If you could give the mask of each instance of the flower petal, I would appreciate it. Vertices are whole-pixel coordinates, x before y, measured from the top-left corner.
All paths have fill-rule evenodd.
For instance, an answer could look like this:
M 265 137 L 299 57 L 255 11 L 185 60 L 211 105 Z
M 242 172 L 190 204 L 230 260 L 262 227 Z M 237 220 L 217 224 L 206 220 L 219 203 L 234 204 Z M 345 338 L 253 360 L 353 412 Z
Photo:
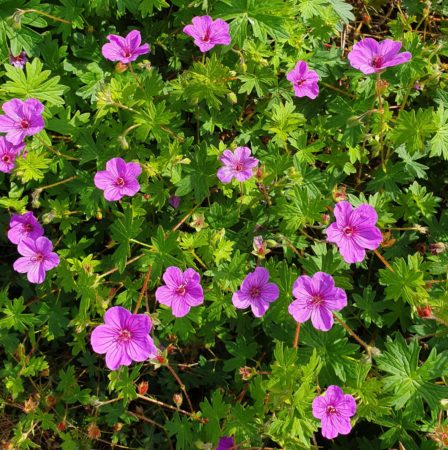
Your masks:
M 112 347 L 116 345 L 117 330 L 114 329 L 107 325 L 98 325 L 92 332 L 90 340 L 93 351 L 99 354 L 104 354 L 109 351 Z

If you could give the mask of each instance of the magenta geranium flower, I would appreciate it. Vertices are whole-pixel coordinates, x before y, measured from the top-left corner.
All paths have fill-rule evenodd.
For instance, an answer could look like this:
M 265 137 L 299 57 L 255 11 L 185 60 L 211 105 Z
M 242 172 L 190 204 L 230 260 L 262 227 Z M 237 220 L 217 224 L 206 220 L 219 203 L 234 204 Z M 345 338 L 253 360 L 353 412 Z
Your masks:
M 401 42 L 388 39 L 378 42 L 374 39 L 370 38 L 364 38 L 353 46 L 352 50 L 348 55 L 348 59 L 351 65 L 365 74 L 370 74 L 379 72 L 386 68 L 402 64 L 408 62 L 412 57 L 411 52 L 405 52 L 399 53 L 402 46 Z
M 121 158 L 113 158 L 106 163 L 106 170 L 97 172 L 94 178 L 94 183 L 96 187 L 104 191 L 105 200 L 112 201 L 120 200 L 124 196 L 133 196 L 139 191 L 140 187 L 137 177 L 141 174 L 142 170 L 140 164 L 133 162 L 127 163 Z
M 239 290 L 233 294 L 232 301 L 234 306 L 239 309 L 244 309 L 250 307 L 255 317 L 262 317 L 269 307 L 271 303 L 278 299 L 279 295 L 279 289 L 277 285 L 273 283 L 269 283 L 269 271 L 262 267 L 257 267 L 254 271 L 248 274 L 243 281 Z
M 300 97 L 306 96 L 312 99 L 316 98 L 319 92 L 319 87 L 318 85 L 319 77 L 315 71 L 309 70 L 306 61 L 298 61 L 294 69 L 289 72 L 288 73 L 286 78 L 293 84 L 295 96 Z
M 183 28 L 184 33 L 194 38 L 194 42 L 199 48 L 201 52 L 206 52 L 212 49 L 216 45 L 229 45 L 231 41 L 231 37 L 229 33 L 229 25 L 224 20 L 220 19 L 213 20 L 211 17 L 206 15 L 207 16 L 197 16 L 192 19 L 192 24 L 188 25 Z
M 14 145 L 20 145 L 26 136 L 33 135 L 41 131 L 44 127 L 44 121 L 42 117 L 44 106 L 39 100 L 31 98 L 24 101 L 17 99 L 13 99 L 3 104 L 2 108 L 5 115 L 0 115 L 0 132 L 6 133 L 6 139 Z
M 174 266 L 168 267 L 163 275 L 165 285 L 158 288 L 155 293 L 156 300 L 163 305 L 169 306 L 172 310 L 172 314 L 176 317 L 183 317 L 189 312 L 191 308 L 202 304 L 204 299 L 203 289 L 200 283 L 200 275 L 194 270 L 189 268 L 184 271 Z
M 305 275 L 299 276 L 293 284 L 293 293 L 295 300 L 289 305 L 288 310 L 295 320 L 300 323 L 305 322 L 311 318 L 312 325 L 318 330 L 327 331 L 331 329 L 334 321 L 332 311 L 339 311 L 347 305 L 347 297 L 344 290 L 335 286 L 334 280 L 332 276 L 323 272 L 317 272 L 311 277 Z
M 172 197 L 171 195 L 168 201 L 171 206 L 176 209 L 180 206 L 181 201 L 181 197 L 173 195 Z
M 312 411 L 314 417 L 321 420 L 322 436 L 328 439 L 334 439 L 340 434 L 345 435 L 349 434 L 352 428 L 350 418 L 356 413 L 357 407 L 354 397 L 348 394 L 344 394 L 341 388 L 335 385 L 331 385 L 327 389 L 324 395 L 314 398 L 312 405 Z
M 328 242 L 336 243 L 343 258 L 348 263 L 360 262 L 364 260 L 366 254 L 365 249 L 374 250 L 382 243 L 382 235 L 380 229 L 375 226 L 378 219 L 377 214 L 374 208 L 367 204 L 362 204 L 354 209 L 351 204 L 345 201 L 341 201 L 335 205 L 334 213 L 336 221 L 328 226 L 326 230 L 327 238 Z
M 236 449 L 235 444 L 234 437 L 224 436 L 220 437 L 216 450 L 232 450 Z
M 59 263 L 59 256 L 54 252 L 52 243 L 48 238 L 41 236 L 36 239 L 24 238 L 18 243 L 18 251 L 22 256 L 15 261 L 13 265 L 14 270 L 20 273 L 27 273 L 28 282 L 40 284 L 46 279 L 46 272 L 56 267 Z
M 140 55 L 147 54 L 151 47 L 146 43 L 141 46 L 141 33 L 137 30 L 133 30 L 124 38 L 118 35 L 111 34 L 106 37 L 110 42 L 103 45 L 102 49 L 102 53 L 105 58 L 111 61 L 118 61 L 124 64 L 127 64 L 137 59 Z
M 6 173 L 10 173 L 15 165 L 15 160 L 17 156 L 18 156 L 25 146 L 24 142 L 23 144 L 15 145 L 8 141 L 4 136 L 0 136 L 0 171 Z
M 219 158 L 223 165 L 218 171 L 217 174 L 218 179 L 223 183 L 229 183 L 234 178 L 241 182 L 253 177 L 253 168 L 257 167 L 259 161 L 255 158 L 251 157 L 251 150 L 247 147 L 237 147 L 233 153 L 231 150 L 225 150 Z
M 104 316 L 104 324 L 96 327 L 91 334 L 91 346 L 96 353 L 102 354 L 106 354 L 106 366 L 111 370 L 115 370 L 122 366 L 129 366 L 133 361 L 142 362 L 150 358 L 156 357 L 158 353 L 153 341 L 149 334 L 152 327 L 152 323 L 149 317 L 144 314 L 133 314 L 125 308 L 118 306 L 108 308 Z
M 35 240 L 44 234 L 44 230 L 32 212 L 27 212 L 21 215 L 15 214 L 11 217 L 9 225 L 10 227 L 7 234 L 8 238 L 12 243 L 17 244 L 26 238 L 31 238 L 29 239 Z
M 23 51 L 16 56 L 15 56 L 11 54 L 9 56 L 9 60 L 10 64 L 17 68 L 23 68 L 28 60 L 26 53 Z

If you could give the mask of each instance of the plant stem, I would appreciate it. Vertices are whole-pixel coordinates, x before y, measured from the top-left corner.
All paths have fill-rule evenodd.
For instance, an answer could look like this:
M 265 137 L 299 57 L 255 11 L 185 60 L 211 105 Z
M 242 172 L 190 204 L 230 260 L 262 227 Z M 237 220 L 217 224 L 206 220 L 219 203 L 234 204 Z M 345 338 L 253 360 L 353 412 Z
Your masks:
M 16 14 L 23 15 L 24 15 L 28 13 L 33 13 L 44 16 L 53 20 L 66 24 L 70 24 L 73 22 L 63 19 L 57 17 L 41 11 L 39 11 L 35 9 L 28 9 L 24 10 L 18 9 Z
M 320 84 L 339 93 L 347 96 L 353 99 L 356 99 L 356 96 L 347 91 L 345 91 L 337 87 L 332 85 L 325 82 L 320 81 Z
M 141 288 L 138 300 L 136 305 L 134 309 L 134 314 L 137 314 L 141 304 L 141 302 L 146 291 L 151 274 L 152 268 L 152 266 L 149 266 L 143 282 L 142 288 Z
M 108 271 L 98 276 L 99 279 L 104 278 L 118 271 L 118 268 L 114 267 L 116 268 L 111 269 Z M 140 259 L 144 256 L 145 256 L 145 253 L 143 253 L 139 255 L 133 258 L 132 258 L 126 262 L 125 266 L 127 266 Z
M 383 256 L 379 253 L 377 249 L 375 249 L 374 252 L 375 254 L 385 266 L 386 268 L 392 272 L 394 272 L 393 268 L 391 266 Z
M 184 394 L 187 400 L 190 409 L 192 413 L 194 413 L 194 409 L 191 401 L 185 386 L 173 368 L 167 363 L 165 366 L 170 372 L 171 373 L 178 384 L 180 388 Z
M 202 423 L 206 423 L 207 422 L 203 419 L 197 416 L 196 413 L 187 411 L 173 406 L 160 401 L 151 397 L 149 397 L 139 394 L 137 394 L 138 398 L 150 403 L 175 411 L 193 418 L 194 419 Z
M 129 239 L 129 241 L 140 245 L 149 249 L 153 250 L 153 247 L 150 245 L 142 242 L 135 239 L 131 239 L 133 238 Z
M 360 345 L 364 347 L 369 354 L 371 353 L 371 347 L 356 334 L 344 321 L 334 314 L 333 315 L 334 317 L 343 327 Z
M 40 192 L 46 189 L 47 189 L 63 184 L 67 183 L 73 180 L 78 178 L 78 176 L 72 176 L 68 178 L 42 187 L 37 188 Z
M 48 144 L 42 139 L 38 136 L 36 135 L 37 140 L 43 144 L 48 150 L 55 154 L 68 160 L 77 161 L 81 160 L 79 159 L 62 153 L 55 149 L 50 145 Z
M 132 75 L 136 81 L 139 87 L 144 94 L 146 94 L 144 87 L 141 83 L 134 70 L 132 64 L 132 62 L 129 63 L 129 68 Z
M 293 348 L 297 349 L 298 347 L 299 337 L 301 325 L 300 321 L 299 323 L 298 321 L 296 329 L 295 334 L 293 345 Z

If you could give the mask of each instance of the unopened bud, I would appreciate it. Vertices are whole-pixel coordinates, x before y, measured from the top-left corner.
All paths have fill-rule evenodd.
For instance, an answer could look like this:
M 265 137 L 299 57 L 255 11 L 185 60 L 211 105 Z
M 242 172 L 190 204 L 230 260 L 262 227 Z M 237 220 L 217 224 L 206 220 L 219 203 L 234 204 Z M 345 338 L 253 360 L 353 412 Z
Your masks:
M 62 421 L 57 424 L 57 429 L 62 432 L 65 431 L 66 427 L 66 424 L 65 420 Z
M 434 255 L 436 255 L 441 254 L 445 252 L 447 247 L 443 242 L 439 242 L 430 244 L 429 251 Z
M 123 427 L 123 423 L 119 422 L 113 425 L 113 427 L 114 431 L 117 432 L 121 431 L 121 430 Z
M 256 372 L 255 369 L 247 366 L 246 366 L 239 368 L 239 374 L 244 381 L 248 381 L 249 380 L 254 376 Z
M 97 425 L 93 423 L 91 423 L 88 428 L 87 431 L 88 437 L 91 439 L 97 439 L 101 436 L 101 432 Z
M 229 92 L 227 95 L 227 99 L 230 104 L 236 104 L 238 102 L 237 95 L 233 92 Z
M 141 381 L 138 385 L 138 393 L 141 395 L 145 395 L 147 392 L 149 387 L 149 383 L 146 381 Z
M 422 307 L 417 307 L 417 313 L 419 318 L 427 318 L 431 317 L 431 307 L 428 305 L 426 305 Z
M 376 94 L 379 96 L 383 94 L 387 89 L 389 85 L 390 84 L 386 81 L 381 79 L 378 79 L 375 86 Z
M 117 73 L 121 73 L 127 70 L 128 69 L 128 65 L 121 62 L 118 62 L 115 67 L 115 72 Z
M 333 190 L 333 199 L 337 202 L 342 201 L 346 201 L 347 199 L 346 190 L 346 186 L 343 185 L 339 187 L 337 185 Z
M 42 222 L 45 224 L 49 224 L 50 223 L 56 218 L 56 214 L 54 211 L 50 211 L 50 212 L 43 214 L 42 218 Z
M 175 406 L 179 407 L 181 406 L 183 402 L 183 398 L 181 394 L 180 393 L 176 393 L 174 394 L 173 395 L 173 402 L 177 405 Z
M 127 141 L 125 136 L 124 135 L 120 135 L 118 138 L 119 143 L 122 149 L 127 150 L 129 149 L 129 145 Z
M 56 398 L 52 395 L 48 395 L 46 398 L 46 403 L 48 407 L 49 408 L 53 408 L 56 404 Z

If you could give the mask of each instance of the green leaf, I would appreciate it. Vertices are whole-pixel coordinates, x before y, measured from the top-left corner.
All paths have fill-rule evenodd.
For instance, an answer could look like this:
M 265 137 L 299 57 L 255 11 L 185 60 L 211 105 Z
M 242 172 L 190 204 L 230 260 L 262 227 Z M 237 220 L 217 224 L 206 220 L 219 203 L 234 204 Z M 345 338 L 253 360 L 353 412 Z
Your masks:
M 302 114 L 295 111 L 295 106 L 293 102 L 287 102 L 284 104 L 282 103 L 274 105 L 270 118 L 265 127 L 264 127 L 269 133 L 274 135 L 273 142 L 279 145 L 283 145 L 288 141 L 291 136 L 297 136 L 300 131 L 300 126 L 305 123 L 305 118 Z
M 343 22 L 347 24 L 351 21 L 355 21 L 355 16 L 352 12 L 353 8 L 353 6 L 343 0 L 328 0 L 328 2 L 332 6 Z
M 26 307 L 24 304 L 24 300 L 21 296 L 20 298 L 13 300 L 5 300 L 4 305 L 1 310 L 2 316 L 0 319 L 0 328 L 4 328 L 8 330 L 11 328 L 20 332 L 24 332 L 30 327 L 40 322 L 33 314 L 23 313 Z
M 224 402 L 222 393 L 216 389 L 212 395 L 210 401 L 207 398 L 199 404 L 204 418 L 208 420 L 204 427 L 205 432 L 208 440 L 216 442 L 217 438 L 221 433 L 220 423 L 222 419 L 225 419 L 230 409 L 230 405 Z
M 403 216 L 406 221 L 410 221 L 416 224 L 422 218 L 429 219 L 434 216 L 437 206 L 441 199 L 439 197 L 435 197 L 431 192 L 427 192 L 427 188 L 418 184 L 416 181 L 404 192 L 400 192 L 397 202 L 400 206 L 398 209 L 399 214 Z
M 140 0 L 139 9 L 143 18 L 153 15 L 153 13 L 154 9 L 155 9 L 159 11 L 163 8 L 169 7 L 171 5 L 164 0 Z
M 174 84 L 175 89 L 179 91 L 186 100 L 194 104 L 205 101 L 210 108 L 219 109 L 222 103 L 221 99 L 231 92 L 228 86 L 231 76 L 229 68 L 223 65 L 216 55 L 214 54 L 206 60 L 205 65 L 201 62 L 194 62 L 192 68 L 179 75 L 179 79 Z
M 420 346 L 417 339 L 412 339 L 408 345 L 402 335 L 396 334 L 394 341 L 389 337 L 386 343 L 386 351 L 376 357 L 379 369 L 389 374 L 382 379 L 385 389 L 393 393 L 392 403 L 398 410 L 407 407 L 418 413 L 423 413 L 423 401 L 427 402 L 432 411 L 440 407 L 440 401 L 448 395 L 448 387 L 431 383 L 431 381 L 444 376 L 448 371 L 448 352 L 437 353 L 437 349 L 433 348 L 423 365 L 419 363 Z
M 44 178 L 45 174 L 49 169 L 49 167 L 51 160 L 45 157 L 44 154 L 38 151 L 31 151 L 26 154 L 26 156 L 22 156 L 16 159 L 16 165 L 15 172 L 18 177 L 25 183 L 29 181 L 34 180 L 38 181 Z
M 111 237 L 119 244 L 113 255 L 113 259 L 115 262 L 120 273 L 124 271 L 127 259 L 130 253 L 130 240 L 136 237 L 141 232 L 141 226 L 144 221 L 144 218 L 135 217 L 135 215 L 132 208 L 128 205 L 125 209 L 124 214 L 121 214 L 121 218 L 117 219 L 110 228 L 111 230 Z
M 42 70 L 43 64 L 38 58 L 34 58 L 32 62 L 26 64 L 26 70 L 17 69 L 11 65 L 6 65 L 6 76 L 11 80 L 4 83 L 1 89 L 13 97 L 26 98 L 35 98 L 49 103 L 53 105 L 63 105 L 65 100 L 61 97 L 68 88 L 66 86 L 59 84 L 60 76 L 50 77 L 52 71 L 46 70 Z
M 281 0 L 221 0 L 216 9 L 216 15 L 226 20 L 231 20 L 231 36 L 238 46 L 242 47 L 247 36 L 249 24 L 252 29 L 254 36 L 262 41 L 267 41 L 268 35 L 274 38 L 283 39 L 289 38 L 285 22 L 294 13 L 289 5 Z
M 367 327 L 373 323 L 377 326 L 381 328 L 383 325 L 383 318 L 381 313 L 385 310 L 386 306 L 384 302 L 376 301 L 375 303 L 376 292 L 372 290 L 371 286 L 366 287 L 368 288 L 364 288 L 362 296 L 358 294 L 352 294 L 355 301 L 354 306 L 360 309 L 361 313 L 360 314 L 361 319 L 362 319 Z
M 448 109 L 445 109 L 441 106 L 437 111 L 433 113 L 434 122 L 436 131 L 433 137 L 430 142 L 430 157 L 438 156 L 442 156 L 446 160 L 448 160 Z
M 424 279 L 424 274 L 421 268 L 423 259 L 419 253 L 412 255 L 408 255 L 408 259 L 407 264 L 404 258 L 396 258 L 391 264 L 393 271 L 385 269 L 380 269 L 380 284 L 386 286 L 385 293 L 385 298 L 396 301 L 401 299 L 413 306 L 417 306 L 425 303 L 429 296 Z
M 411 155 L 416 152 L 423 150 L 427 139 L 435 130 L 434 124 L 432 118 L 433 114 L 431 110 L 418 109 L 417 111 L 413 110 L 409 111 L 401 111 L 391 135 L 392 140 L 393 139 L 396 146 L 405 144 L 408 151 Z
M 324 210 L 325 210 L 326 202 L 320 195 L 314 194 L 302 188 L 297 187 L 293 189 L 285 192 L 283 197 L 278 200 L 275 210 L 277 216 L 283 220 L 282 228 L 290 232 L 294 232 L 298 229 L 307 225 L 312 225 L 317 221 L 319 221 Z

